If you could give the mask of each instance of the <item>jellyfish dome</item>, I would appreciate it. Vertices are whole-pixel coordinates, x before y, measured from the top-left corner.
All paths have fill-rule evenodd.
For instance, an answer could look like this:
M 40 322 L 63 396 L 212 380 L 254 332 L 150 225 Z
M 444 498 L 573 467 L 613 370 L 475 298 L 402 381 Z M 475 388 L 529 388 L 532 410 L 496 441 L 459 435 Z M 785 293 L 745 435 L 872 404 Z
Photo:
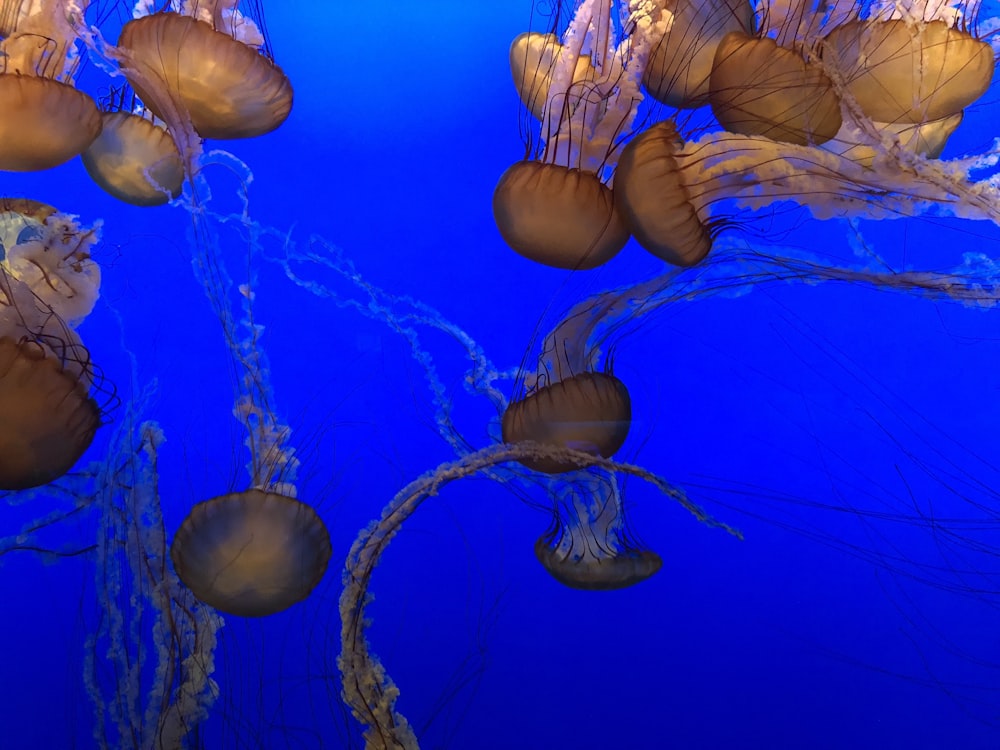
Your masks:
M 87 253 L 94 232 L 80 232 L 76 224 L 50 206 L 27 200 L 0 200 L 0 249 L 5 253 L 0 268 L 0 415 L 0 489 L 22 489 L 46 484 L 68 472 L 89 446 L 101 421 L 100 408 L 88 394 L 93 372 L 88 354 L 68 324 L 77 322 L 92 310 L 100 275 Z
M 286 75 L 262 50 L 266 43 L 256 23 L 236 10 L 237 1 L 185 4 L 190 13 L 158 12 L 135 18 L 123 27 L 118 44 L 131 57 L 131 64 L 161 82 L 170 96 L 186 109 L 196 133 L 205 138 L 228 139 L 251 138 L 273 131 L 286 119 L 292 106 L 293 90 Z M 139 96 L 158 117 L 167 118 L 155 92 L 148 90 L 146 75 L 133 77 L 127 68 L 125 72 Z
M 642 36 L 634 45 L 627 35 L 618 40 L 614 16 L 627 13 L 625 7 L 608 0 L 582 2 L 560 38 L 554 33 L 533 32 L 519 35 L 510 48 L 510 66 L 518 96 L 538 125 L 539 148 L 528 145 L 529 157 L 513 164 L 500 176 L 492 202 L 495 224 L 506 243 L 519 254 L 542 265 L 571 270 L 593 269 L 607 262 L 623 248 L 629 237 L 608 185 L 624 135 L 629 131 L 641 98 L 640 77 L 653 36 Z M 653 23 L 646 9 L 637 10 L 629 26 Z
M 101 134 L 82 155 L 82 161 L 90 177 L 105 191 L 124 202 L 141 206 L 153 206 L 165 203 L 180 194 L 184 178 L 184 169 L 179 150 L 166 129 L 148 117 L 125 111 L 109 111 L 102 114 L 103 128 Z
M 511 402 L 503 415 L 501 425 L 503 442 L 510 443 L 530 441 L 546 445 L 574 449 L 609 458 L 619 450 L 627 436 L 631 421 L 631 401 L 625 385 L 611 373 L 585 372 L 537 389 L 522 400 Z M 578 468 L 577 464 L 550 458 L 539 457 L 521 461 L 528 467 L 544 473 L 562 473 Z
M 311 507 L 291 497 L 258 489 L 251 489 L 243 492 L 226 494 L 198 504 L 190 512 L 177 533 L 171 546 L 171 555 L 176 573 L 198 599 L 223 612 L 244 617 L 261 617 L 279 612 L 305 599 L 323 577 L 331 554 L 331 545 L 326 527 Z
M 0 29 L 0 107 L 4 114 L 0 121 L 0 170 L 29 171 L 49 169 L 65 162 L 84 151 L 101 131 L 101 118 L 92 98 L 73 87 L 73 78 L 78 60 L 77 37 L 67 17 L 69 4 L 61 0 L 44 0 L 40 2 L 17 1 L 4 3 Z

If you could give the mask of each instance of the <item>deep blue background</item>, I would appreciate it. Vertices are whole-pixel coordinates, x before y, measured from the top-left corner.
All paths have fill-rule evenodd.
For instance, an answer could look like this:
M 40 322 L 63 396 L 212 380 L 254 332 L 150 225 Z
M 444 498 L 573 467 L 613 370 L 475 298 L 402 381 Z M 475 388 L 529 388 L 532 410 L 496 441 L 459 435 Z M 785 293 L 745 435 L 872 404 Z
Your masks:
M 615 371 L 630 387 L 637 421 L 621 456 L 670 478 L 721 519 L 744 530 L 745 542 L 701 526 L 650 488 L 628 481 L 626 493 L 633 529 L 665 562 L 656 578 L 626 591 L 593 594 L 563 589 L 536 562 L 531 547 L 549 519 L 511 490 L 482 479 L 461 482 L 427 502 L 390 548 L 374 579 L 371 642 L 402 691 L 399 707 L 418 728 L 434 718 L 421 740 L 428 748 L 1000 748 L 1000 626 L 996 521 L 973 530 L 960 518 L 988 519 L 996 505 L 998 396 L 996 313 L 859 285 L 784 285 L 663 308 L 616 342 Z M 264 7 L 277 59 L 296 87 L 294 111 L 279 131 L 254 141 L 223 144 L 253 169 L 251 208 L 257 221 L 305 237 L 314 232 L 341 246 L 371 284 L 427 302 L 475 337 L 498 366 L 509 369 L 536 355 L 527 342 L 581 297 L 660 270 L 635 244 L 601 270 L 576 275 L 532 265 L 506 248 L 493 226 L 489 198 L 499 173 L 523 154 L 517 100 L 507 67 L 507 45 L 530 21 L 527 3 L 419 2 L 383 6 L 301 1 Z M 316 299 L 262 264 L 258 309 L 280 414 L 292 424 L 303 465 L 300 497 L 316 504 L 331 532 L 335 553 L 325 580 L 306 603 L 261 622 L 230 619 L 220 636 L 216 676 L 223 695 L 206 730 L 207 747 L 357 747 L 358 733 L 336 701 L 340 565 L 353 537 L 406 482 L 451 456 L 434 429 L 429 393 L 404 344 L 389 328 Z M 0 175 L 0 193 L 46 201 L 89 222 L 104 219 L 102 300 L 80 334 L 125 399 L 155 377 L 159 387 L 149 414 L 165 428 L 160 495 L 169 534 L 193 503 L 246 483 L 228 359 L 220 327 L 192 273 L 182 210 L 130 208 L 100 192 L 76 161 L 42 174 Z M 92 562 L 81 559 L 48 566 L 29 556 L 7 555 L 0 565 L 2 749 L 89 747 L 93 710 L 82 687 L 83 645 L 96 605 Z M 876 249 L 901 267 L 946 269 L 973 247 L 996 256 L 998 231 L 981 223 L 918 219 L 860 226 Z M 849 262 L 846 224 L 816 222 L 798 212 L 750 224 L 749 239 L 766 252 L 781 228 L 780 246 Z M 426 339 L 469 438 L 485 443 L 490 406 L 462 394 L 463 354 L 448 338 Z M 944 156 L 984 150 L 995 133 L 997 94 L 993 89 L 971 111 Z M 0 537 L 47 510 L 41 499 L 4 511 Z M 452 696 L 447 688 L 464 663 L 478 680 Z M 56 542 L 92 535 L 92 523 L 55 529 Z M 85 459 L 100 462 L 108 437 L 101 437 Z M 959 550 L 956 541 L 984 541 L 980 551 Z M 241 247 L 225 248 L 237 276 Z M 215 175 L 221 203 L 232 185 Z M 131 382 L 129 354 L 138 362 L 138 384 Z M 941 518 L 934 530 L 914 518 Z

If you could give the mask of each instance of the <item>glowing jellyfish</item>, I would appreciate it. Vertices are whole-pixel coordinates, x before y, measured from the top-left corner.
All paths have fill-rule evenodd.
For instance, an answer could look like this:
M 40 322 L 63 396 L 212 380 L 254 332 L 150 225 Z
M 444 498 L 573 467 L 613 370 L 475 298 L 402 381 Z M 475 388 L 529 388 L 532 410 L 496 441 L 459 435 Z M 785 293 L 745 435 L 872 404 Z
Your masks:
M 5 114 L 0 120 L 0 170 L 21 171 L 44 170 L 61 164 L 84 151 L 101 131 L 101 119 L 93 99 L 73 87 L 73 80 L 78 64 L 77 36 L 68 18 L 70 12 L 81 12 L 86 2 L 72 4 L 66 0 L 19 0 L 4 3 L 0 45 L 0 110 Z
M 184 181 L 184 166 L 178 147 L 164 125 L 131 97 L 126 97 L 124 90 L 109 102 L 109 109 L 102 114 L 103 127 L 101 133 L 82 155 L 82 161 L 92 179 L 105 191 L 124 202 L 141 206 L 153 206 L 165 203 L 179 195 Z M 131 105 L 128 110 L 122 105 L 127 103 Z
M 493 213 L 498 228 L 506 243 L 521 255 L 542 264 L 565 269 L 590 269 L 605 263 L 623 248 L 629 232 L 622 222 L 606 182 L 615 163 L 622 135 L 628 131 L 642 97 L 639 84 L 647 48 L 643 43 L 632 44 L 627 35 L 617 42 L 612 0 L 588 0 L 580 5 L 559 42 L 555 34 L 528 33 L 517 37 L 510 50 L 511 66 L 519 96 L 533 116 L 541 120 L 540 137 L 543 144 L 536 158 L 519 161 L 504 171 L 493 194 Z M 627 28 L 651 22 L 644 11 L 625 18 Z
M 150 90 L 150 85 L 160 86 L 186 110 L 195 131 L 204 138 L 229 139 L 256 137 L 274 130 L 287 118 L 292 105 L 293 91 L 287 77 L 273 62 L 261 29 L 254 21 L 237 10 L 238 0 L 222 0 L 183 4 L 183 13 L 151 12 L 150 4 L 139 0 L 134 19 L 123 27 L 118 44 L 130 57 L 132 66 L 144 74 L 136 77 L 127 67 L 125 73 L 138 95 L 156 116 L 170 122 L 170 113 L 163 110 L 160 92 Z
M 99 268 L 89 258 L 89 249 L 97 239 L 95 230 L 82 230 L 71 217 L 56 213 L 54 208 L 29 200 L 4 200 L 0 202 L 0 246 L 4 253 L 0 274 L 0 412 L 5 416 L 0 423 L 0 489 L 21 489 L 46 484 L 69 471 L 90 444 L 101 421 L 101 409 L 88 394 L 95 372 L 88 353 L 70 327 L 81 321 L 93 308 L 100 282 Z

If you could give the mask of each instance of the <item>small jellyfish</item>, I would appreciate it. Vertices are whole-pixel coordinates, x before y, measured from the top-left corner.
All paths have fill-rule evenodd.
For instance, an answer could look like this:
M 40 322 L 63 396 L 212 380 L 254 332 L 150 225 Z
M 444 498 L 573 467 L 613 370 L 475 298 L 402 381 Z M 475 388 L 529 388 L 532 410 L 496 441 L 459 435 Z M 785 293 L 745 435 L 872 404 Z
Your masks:
M 118 44 L 130 56 L 130 65 L 123 70 L 139 96 L 157 117 L 170 121 L 170 114 L 163 109 L 156 91 L 148 90 L 149 77 L 155 80 L 187 111 L 195 131 L 204 138 L 227 139 L 250 138 L 273 131 L 286 119 L 292 106 L 293 90 L 288 78 L 272 60 L 263 34 L 256 23 L 236 9 L 237 0 L 222 0 L 185 4 L 185 13 L 159 12 L 142 15 L 149 8 L 140 0 L 135 17 L 123 27 Z M 143 76 L 133 75 L 132 67 L 142 69 Z
M 87 251 L 95 233 L 82 231 L 70 218 L 56 213 L 54 208 L 29 200 L 0 200 L 0 248 L 4 255 L 0 270 L 0 415 L 0 489 L 18 490 L 46 484 L 68 472 L 89 446 L 102 417 L 99 406 L 88 393 L 95 372 L 88 353 L 68 324 L 79 322 L 93 308 L 100 276 Z
M 493 215 L 500 234 L 512 249 L 537 263 L 564 269 L 591 269 L 608 261 L 623 248 L 630 235 L 617 212 L 608 182 L 624 134 L 628 132 L 642 97 L 639 83 L 647 49 L 642 43 L 633 45 L 627 33 L 639 23 L 650 23 L 646 15 L 627 16 L 622 41 L 617 43 L 611 0 L 582 0 L 560 41 L 555 34 L 530 33 L 519 36 L 512 45 L 510 56 L 515 85 L 528 111 L 541 122 L 539 136 L 544 145 L 536 155 L 529 144 L 529 158 L 516 162 L 505 171 L 494 190 Z
M 533 442 L 549 446 L 573 449 L 607 458 L 615 454 L 625 442 L 631 422 L 631 402 L 626 386 L 611 373 L 584 372 L 537 389 L 520 400 L 512 401 L 504 412 L 501 423 L 502 439 L 504 443 Z M 578 464 L 549 457 L 523 459 L 524 464 L 533 470 L 546 473 L 568 472 L 579 468 Z
M 559 582 L 571 588 L 587 590 L 612 590 L 630 587 L 653 576 L 662 567 L 662 560 L 656 553 L 639 547 L 628 535 L 618 482 L 612 477 L 595 471 L 589 471 L 559 486 L 555 493 L 555 510 L 551 528 L 536 541 L 534 549 L 537 558 L 549 574 Z
M 217 497 L 194 506 L 177 533 L 171 546 L 171 557 L 177 574 L 198 599 L 223 612 L 244 617 L 261 617 L 279 612 L 305 599 L 323 577 L 331 554 L 329 535 L 323 522 L 311 507 L 293 498 L 273 492 L 251 489 Z
M 184 166 L 178 147 L 162 122 L 132 97 L 126 96 L 124 91 L 112 94 L 102 115 L 103 128 L 101 133 L 82 155 L 82 161 L 88 173 L 97 185 L 113 196 L 124 202 L 140 206 L 153 206 L 165 203 L 179 195 L 184 181 Z
M 84 151 L 101 131 L 101 118 L 93 99 L 72 86 L 79 59 L 76 44 L 78 38 L 68 19 L 69 3 L 64 0 L 42 0 L 38 2 L 16 0 L 13 4 L 5 2 L 0 37 L 0 108 L 0 170 L 29 171 L 49 169 L 65 162 Z M 82 13 L 86 0 L 77 3 L 77 9 Z

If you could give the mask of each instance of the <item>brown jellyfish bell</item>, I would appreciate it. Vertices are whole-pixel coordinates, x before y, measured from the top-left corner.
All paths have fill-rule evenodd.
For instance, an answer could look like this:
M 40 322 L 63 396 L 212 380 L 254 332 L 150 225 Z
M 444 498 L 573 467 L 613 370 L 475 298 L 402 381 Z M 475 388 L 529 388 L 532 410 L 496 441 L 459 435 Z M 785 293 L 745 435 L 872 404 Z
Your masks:
M 170 12 L 158 12 L 129 21 L 122 29 L 118 44 L 130 58 L 130 65 L 123 70 L 139 96 L 159 118 L 168 119 L 167 113 L 158 110 L 159 97 L 145 88 L 150 77 L 163 85 L 169 94 L 186 110 L 197 133 L 204 138 L 231 139 L 256 137 L 276 129 L 287 117 L 292 106 L 293 90 L 288 79 L 267 53 L 264 36 L 253 21 L 236 10 L 236 2 L 217 1 L 185 4 L 194 16 Z M 143 76 L 130 75 L 130 66 L 142 69 Z
M 712 228 L 707 219 L 707 197 L 712 194 L 698 183 L 697 169 L 687 169 L 681 156 L 684 145 L 672 121 L 663 121 L 642 132 L 629 143 L 622 154 L 616 171 L 614 196 L 617 206 L 632 234 L 643 248 L 659 258 L 677 266 L 693 266 L 705 258 L 712 247 Z
M 725 34 L 716 48 L 709 83 L 709 102 L 716 118 L 725 129 L 733 133 L 764 136 L 773 140 L 798 145 L 818 145 L 832 139 L 840 129 L 842 120 L 840 97 L 819 61 L 817 49 L 820 36 L 829 25 L 839 23 L 853 8 L 847 9 L 838 4 L 813 6 L 797 3 L 764 3 L 761 29 L 741 29 Z
M 64 324 L 60 314 L 79 320 L 90 311 L 96 296 L 97 274 L 86 274 L 85 267 L 93 264 L 86 255 L 87 243 L 81 242 L 69 254 L 51 244 L 74 242 L 68 217 L 62 217 L 50 206 L 23 199 L 0 199 L 0 241 L 5 255 L 0 272 L 0 489 L 16 490 L 45 485 L 68 472 L 88 448 L 103 415 L 89 392 L 94 372 L 87 353 L 73 331 Z
M 198 599 L 223 612 L 244 617 L 262 617 L 282 611 L 306 598 L 323 577 L 331 554 L 329 535 L 323 522 L 310 506 L 286 495 L 259 489 L 227 494 L 195 505 L 180 527 L 171 546 L 171 557 L 177 574 Z
M 580 479 L 558 488 L 553 492 L 555 503 L 552 526 L 535 542 L 534 551 L 537 559 L 553 578 L 567 587 L 585 590 L 615 590 L 630 587 L 651 577 L 662 568 L 662 559 L 653 551 L 641 547 L 629 535 L 620 495 L 621 489 L 615 477 L 601 473 L 589 473 Z
M 607 458 L 618 451 L 626 439 L 631 422 L 631 401 L 625 384 L 610 373 L 584 372 L 536 389 L 522 399 L 511 401 L 504 412 L 500 423 L 503 443 L 533 442 L 549 446 L 578 450 Z M 576 463 L 544 457 L 521 460 L 523 464 L 536 471 L 550 474 L 572 471 L 580 467 Z
M 619 252 L 628 240 L 628 232 L 617 211 L 607 182 L 616 160 L 622 134 L 628 131 L 642 97 L 638 84 L 648 47 L 645 43 L 631 44 L 629 29 L 650 21 L 646 15 L 635 15 L 621 42 L 616 41 L 611 16 L 616 4 L 610 0 L 583 0 L 560 40 L 554 33 L 530 33 L 517 36 L 510 50 L 511 68 L 518 94 L 531 116 L 540 122 L 538 136 L 542 145 L 528 143 L 528 158 L 511 165 L 502 175 L 495 190 L 492 203 L 495 222 L 504 241 L 519 254 L 543 265 L 572 270 L 590 269 L 602 265 Z
M 864 20 L 853 20 L 833 28 L 824 40 L 823 60 L 842 75 L 847 91 L 867 117 L 881 123 L 925 123 L 955 116 L 982 96 L 989 87 L 994 72 L 994 59 L 990 45 L 977 39 L 962 26 L 963 20 L 957 9 L 944 3 L 926 3 L 904 11 L 892 5 Z
M 95 103 L 90 97 L 74 88 L 72 82 L 78 59 L 74 53 L 77 36 L 67 18 L 68 9 L 62 0 L 45 0 L 38 2 L 16 0 L 3 3 L 2 34 L 0 41 L 0 112 L 0 170 L 17 171 L 38 171 L 58 166 L 84 151 L 101 131 L 101 119 Z
M 652 24 L 639 27 L 639 31 L 652 35 L 652 50 L 642 76 L 643 87 L 651 97 L 667 105 L 680 108 L 696 108 L 708 103 L 709 83 L 716 51 L 723 38 L 731 32 L 749 33 L 753 28 L 753 15 L 751 4 L 743 0 L 652 0 L 656 8 Z
M 135 106 L 134 97 L 129 111 L 121 106 L 124 102 L 124 96 L 113 96 L 107 111 L 102 112 L 103 129 L 101 133 L 82 155 L 82 161 L 88 173 L 97 185 L 119 200 L 136 206 L 154 206 L 163 204 L 180 195 L 184 179 L 184 165 L 178 148 L 163 123 L 158 121 L 145 107 Z

